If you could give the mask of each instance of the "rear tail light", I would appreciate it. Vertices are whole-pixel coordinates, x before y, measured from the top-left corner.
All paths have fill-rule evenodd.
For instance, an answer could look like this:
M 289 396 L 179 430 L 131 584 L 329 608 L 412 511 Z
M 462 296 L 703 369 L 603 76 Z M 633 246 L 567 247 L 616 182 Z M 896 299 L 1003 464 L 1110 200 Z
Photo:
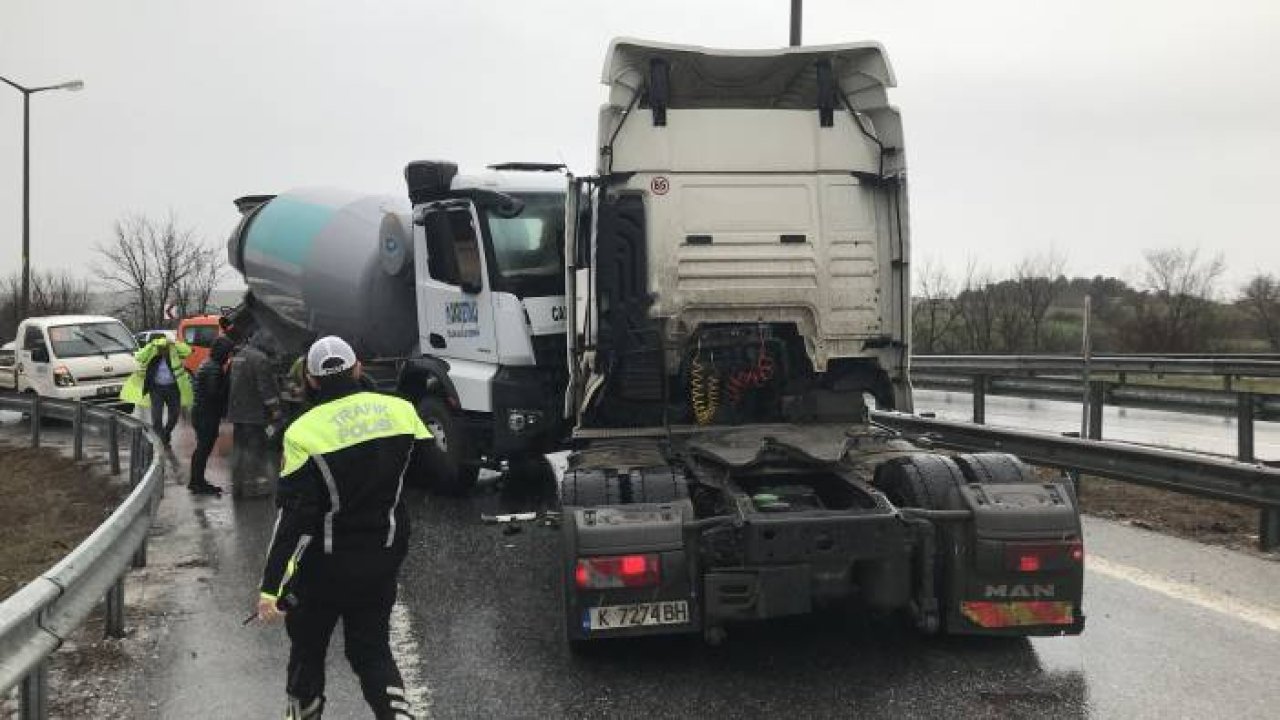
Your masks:
M 655 554 L 636 554 L 638 555 L 607 556 L 578 558 L 575 573 L 576 586 L 580 589 L 604 589 L 645 587 L 658 585 L 661 579 L 659 556 Z
M 1019 572 L 1038 572 L 1062 570 L 1077 566 L 1083 562 L 1084 554 L 1083 545 L 1080 540 L 1057 543 L 1011 543 L 1006 546 L 1005 552 L 1006 566 L 1008 570 Z

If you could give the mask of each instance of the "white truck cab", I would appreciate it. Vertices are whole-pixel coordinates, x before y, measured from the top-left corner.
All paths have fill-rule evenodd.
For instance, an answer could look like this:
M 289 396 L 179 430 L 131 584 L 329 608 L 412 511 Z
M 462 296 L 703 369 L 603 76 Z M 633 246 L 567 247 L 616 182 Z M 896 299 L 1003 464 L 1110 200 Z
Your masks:
M 66 315 L 28 318 L 19 324 L 15 340 L 0 355 L 0 388 L 60 399 L 77 400 L 113 401 L 117 399 L 125 381 L 136 368 L 134 356 L 137 346 L 134 336 L 119 320 L 107 316 Z

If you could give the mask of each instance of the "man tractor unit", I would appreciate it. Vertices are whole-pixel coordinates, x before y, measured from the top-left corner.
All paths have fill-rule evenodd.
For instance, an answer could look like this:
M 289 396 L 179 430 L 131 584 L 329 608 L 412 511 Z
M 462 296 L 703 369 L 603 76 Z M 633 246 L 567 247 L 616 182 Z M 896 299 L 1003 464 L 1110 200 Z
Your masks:
M 563 268 L 564 181 L 557 167 L 522 164 L 495 166 L 493 172 L 473 177 L 456 177 L 456 166 L 446 163 L 411 163 L 406 170 L 410 199 L 358 195 L 331 188 L 300 189 L 273 196 L 247 196 L 235 201 L 243 217 L 228 243 L 229 259 L 250 287 L 244 301 L 228 318 L 243 333 L 265 327 L 288 362 L 302 355 L 312 340 L 331 333 L 347 338 L 381 386 L 413 401 L 436 439 L 428 478 L 436 491 L 463 494 L 473 486 L 482 463 L 510 460 L 517 469 L 555 446 L 564 437 L 563 409 L 567 373 Z
M 946 455 L 930 451 L 869 420 L 868 405 L 910 412 L 908 222 L 902 124 L 886 94 L 894 79 L 882 48 L 873 43 L 731 52 L 618 39 L 608 51 L 603 77 L 609 96 L 599 115 L 597 175 L 571 179 L 566 198 L 566 293 L 570 316 L 568 412 L 574 449 L 559 477 L 562 508 L 564 625 L 572 647 L 607 638 L 699 632 L 716 642 L 730 623 L 850 607 L 906 612 L 924 632 L 1014 635 L 1076 634 L 1082 631 L 1083 542 L 1075 495 L 1069 482 L 1040 480 L 1016 458 L 1001 454 Z

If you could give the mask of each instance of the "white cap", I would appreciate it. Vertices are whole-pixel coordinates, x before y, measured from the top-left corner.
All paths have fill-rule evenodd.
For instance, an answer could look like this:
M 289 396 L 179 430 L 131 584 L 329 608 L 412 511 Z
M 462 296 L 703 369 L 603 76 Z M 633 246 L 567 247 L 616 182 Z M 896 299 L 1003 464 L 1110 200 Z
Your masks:
M 336 336 L 326 336 L 314 342 L 307 354 L 306 368 L 309 375 L 317 377 L 332 375 L 349 370 L 355 366 L 357 361 L 354 351 L 347 342 Z

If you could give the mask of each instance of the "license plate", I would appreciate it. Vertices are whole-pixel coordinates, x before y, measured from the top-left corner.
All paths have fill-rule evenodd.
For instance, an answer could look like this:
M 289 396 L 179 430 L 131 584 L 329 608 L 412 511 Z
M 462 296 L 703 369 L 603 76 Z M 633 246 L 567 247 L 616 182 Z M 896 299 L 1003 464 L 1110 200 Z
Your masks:
M 593 631 L 631 628 L 636 627 L 686 624 L 690 622 L 689 610 L 687 601 L 665 601 L 614 606 L 593 607 L 588 609 L 588 627 Z
M 96 394 L 100 396 L 113 395 L 119 395 L 122 386 L 118 385 L 111 385 L 109 386 L 102 386 L 97 389 Z

